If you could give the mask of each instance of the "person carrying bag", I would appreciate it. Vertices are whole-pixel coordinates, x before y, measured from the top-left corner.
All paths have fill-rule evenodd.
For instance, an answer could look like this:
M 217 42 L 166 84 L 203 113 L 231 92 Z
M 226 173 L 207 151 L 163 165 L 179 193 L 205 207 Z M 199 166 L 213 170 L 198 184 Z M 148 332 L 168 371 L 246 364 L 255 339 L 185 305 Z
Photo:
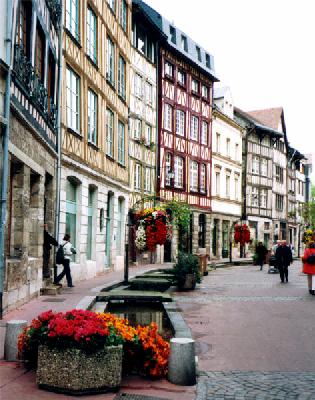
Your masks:
M 68 287 L 75 287 L 72 283 L 72 279 L 70 265 L 71 258 L 70 258 L 73 254 L 77 254 L 75 250 L 70 242 L 70 236 L 69 234 L 65 234 L 63 241 L 63 242 L 59 247 L 56 256 L 56 264 L 63 265 L 63 271 L 57 276 L 55 281 L 54 282 L 55 285 L 62 286 L 59 282 L 65 275 L 66 277 Z
M 302 273 L 307 274 L 308 284 L 309 293 L 313 295 L 315 295 L 315 240 L 314 242 L 312 241 L 306 249 L 305 248 L 304 254 L 302 258 L 303 266 Z M 313 238 L 313 239 L 314 240 L 315 239 L 315 235 L 314 233 Z

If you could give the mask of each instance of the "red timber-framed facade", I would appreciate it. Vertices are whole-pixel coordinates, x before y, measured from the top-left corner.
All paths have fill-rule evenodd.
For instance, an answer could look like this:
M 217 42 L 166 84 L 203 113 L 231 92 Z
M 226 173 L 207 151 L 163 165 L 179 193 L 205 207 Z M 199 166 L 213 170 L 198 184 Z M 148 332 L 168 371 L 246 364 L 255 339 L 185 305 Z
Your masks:
M 213 79 L 201 72 L 199 68 L 190 63 L 179 53 L 166 46 L 159 49 L 158 108 L 159 123 L 158 142 L 158 161 L 157 196 L 162 200 L 178 200 L 189 204 L 192 212 L 191 216 L 190 231 L 187 235 L 182 235 L 180 231 L 173 233 L 172 248 L 165 248 L 165 260 L 170 261 L 178 249 L 196 253 L 199 248 L 205 248 L 208 255 L 210 250 L 211 191 L 211 144 L 213 89 Z

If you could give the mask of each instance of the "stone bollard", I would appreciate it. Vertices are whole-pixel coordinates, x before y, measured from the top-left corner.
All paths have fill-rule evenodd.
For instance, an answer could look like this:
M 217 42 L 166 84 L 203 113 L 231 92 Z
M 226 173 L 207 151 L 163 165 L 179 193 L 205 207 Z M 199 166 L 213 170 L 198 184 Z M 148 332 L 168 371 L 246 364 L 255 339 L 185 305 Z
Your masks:
M 195 351 L 195 343 L 193 339 L 189 338 L 172 338 L 170 342 L 170 351 L 168 371 L 168 380 L 172 383 L 185 386 L 192 385 L 196 385 L 196 374 Z
M 8 361 L 17 361 L 18 345 L 18 337 L 21 332 L 22 332 L 23 328 L 27 326 L 27 321 L 23 320 L 11 320 L 6 323 L 6 330 L 4 348 L 4 359 Z

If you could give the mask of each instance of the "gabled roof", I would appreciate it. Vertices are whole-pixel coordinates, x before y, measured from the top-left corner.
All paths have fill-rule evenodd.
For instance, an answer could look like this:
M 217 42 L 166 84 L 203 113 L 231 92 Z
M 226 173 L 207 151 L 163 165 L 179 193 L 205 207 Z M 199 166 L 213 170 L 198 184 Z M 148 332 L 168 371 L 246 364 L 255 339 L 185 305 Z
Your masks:
M 281 107 L 277 107 L 279 108 L 272 108 L 259 110 L 249 111 L 247 113 L 265 125 L 277 131 L 278 131 L 279 124 L 281 121 L 282 116 L 283 112 L 283 108 Z
M 214 57 L 183 32 L 176 27 L 165 18 L 143 1 L 141 0 L 133 0 L 133 4 L 137 5 L 148 17 L 152 22 L 166 37 L 166 41 L 169 46 L 174 49 L 191 62 L 201 69 L 205 73 L 211 76 L 213 81 L 219 81 L 215 74 L 214 65 Z M 182 36 L 186 37 L 187 51 L 182 48 L 181 44 Z M 200 60 L 198 57 L 197 48 L 200 49 Z M 173 34 L 170 33 L 172 29 Z

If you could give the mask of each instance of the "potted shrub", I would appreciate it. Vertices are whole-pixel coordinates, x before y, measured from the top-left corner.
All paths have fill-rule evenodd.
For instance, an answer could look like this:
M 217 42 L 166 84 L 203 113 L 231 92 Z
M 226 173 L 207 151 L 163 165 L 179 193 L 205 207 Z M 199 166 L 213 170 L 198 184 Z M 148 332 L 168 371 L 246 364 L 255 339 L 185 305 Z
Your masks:
M 195 289 L 196 283 L 201 283 L 201 277 L 198 257 L 189 253 L 179 252 L 178 259 L 176 263 L 171 271 L 174 277 L 174 282 L 178 287 L 179 289 L 184 290 L 190 290 Z
M 166 375 L 169 350 L 169 343 L 163 340 L 158 333 L 156 324 L 136 328 L 129 326 L 128 321 L 107 313 L 97 313 L 86 310 L 73 310 L 66 312 L 54 313 L 50 311 L 43 313 L 33 320 L 31 325 L 25 328 L 19 338 L 18 346 L 20 358 L 30 362 L 37 370 L 36 377 L 38 386 L 43 389 L 70 394 L 79 394 L 98 393 L 117 390 L 121 382 L 123 359 L 128 361 L 126 365 L 137 366 L 137 372 L 150 376 L 159 377 Z M 136 365 L 132 358 L 138 359 Z

